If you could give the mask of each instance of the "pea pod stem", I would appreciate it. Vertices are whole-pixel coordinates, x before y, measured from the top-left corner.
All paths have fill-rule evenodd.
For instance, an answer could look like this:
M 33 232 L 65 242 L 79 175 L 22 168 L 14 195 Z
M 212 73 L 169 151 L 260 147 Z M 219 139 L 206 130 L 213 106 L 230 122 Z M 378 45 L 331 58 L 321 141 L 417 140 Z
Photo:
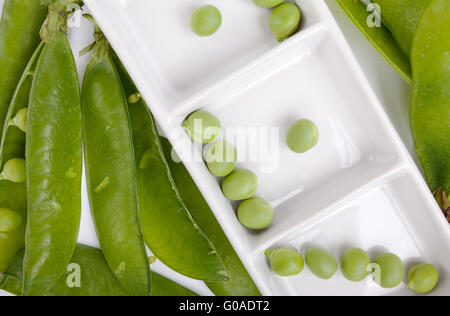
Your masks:
M 435 197 L 437 202 L 444 214 L 444 215 L 450 224 L 450 204 L 449 200 L 450 198 L 442 188 L 439 188 L 435 193 Z
M 93 51 L 92 57 L 96 62 L 100 62 L 107 58 L 108 53 L 109 49 L 109 43 L 98 25 L 94 19 L 91 14 L 84 14 L 83 16 L 91 22 L 94 26 L 94 41 L 80 52 L 80 56 L 84 55 L 91 51 Z
M 67 33 L 67 19 L 70 12 L 69 8 L 71 4 L 76 4 L 81 5 L 82 1 L 78 0 L 42 0 L 43 4 L 48 6 L 48 14 L 46 19 L 40 31 L 40 35 L 43 41 L 47 43 L 51 42 L 55 37 L 58 32 Z

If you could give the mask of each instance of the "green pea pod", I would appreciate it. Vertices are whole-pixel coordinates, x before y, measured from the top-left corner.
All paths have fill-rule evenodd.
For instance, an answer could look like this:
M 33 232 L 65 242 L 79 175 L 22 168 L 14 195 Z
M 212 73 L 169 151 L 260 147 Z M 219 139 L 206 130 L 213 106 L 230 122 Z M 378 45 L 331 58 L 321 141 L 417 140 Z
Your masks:
M 206 284 L 216 296 L 259 296 L 261 295 L 233 248 L 195 183 L 182 163 L 177 163 L 172 159 L 170 159 L 172 151 L 172 146 L 166 138 L 161 138 L 162 146 L 170 168 L 173 174 L 175 182 L 179 189 L 180 193 L 192 215 L 200 226 L 211 239 L 223 261 L 229 275 L 229 281 L 225 282 L 206 282 Z
M 23 71 L 40 41 L 39 31 L 46 17 L 47 9 L 45 6 L 41 6 L 40 0 L 5 0 L 3 6 L 2 14 L 0 24 L 0 130 L 3 130 L 4 119 L 17 84 L 21 77 Z
M 51 290 L 43 290 L 46 296 L 130 296 L 120 284 L 111 271 L 100 250 L 79 244 L 76 248 L 71 263 L 76 264 L 69 267 L 65 274 Z M 5 274 L 0 280 L 0 289 L 15 295 L 21 295 L 23 275 L 22 267 L 23 257 L 23 251 L 17 254 L 14 261 Z M 197 294 L 156 273 L 152 273 L 152 296 L 197 296 Z M 78 271 L 81 274 L 77 275 Z
M 383 22 L 390 31 L 404 54 L 409 60 L 411 57 L 411 52 L 414 36 L 416 32 L 418 24 L 425 10 L 432 0 L 372 0 L 372 2 L 378 4 L 381 10 L 381 15 Z
M 74 59 L 66 34 L 60 32 L 43 49 L 38 62 L 30 94 L 26 140 L 27 174 L 28 218 L 24 267 L 24 295 L 42 295 L 43 289 L 52 287 L 63 274 L 72 257 L 76 244 L 80 220 L 81 208 L 82 141 L 81 112 L 78 75 Z
M 82 89 L 84 140 L 84 147 L 87 182 L 90 204 L 100 244 L 109 265 L 121 284 L 131 294 L 141 296 L 149 296 L 151 283 L 149 265 L 144 242 L 141 231 L 137 196 L 135 163 L 131 130 L 127 108 L 127 103 L 117 71 L 107 51 L 105 55 L 98 59 L 93 57 L 87 68 Z M 98 42 L 98 46 L 108 45 L 105 39 Z
M 24 235 L 25 237 L 27 211 L 26 188 L 25 183 L 17 184 L 7 181 L 0 181 L 0 208 L 10 209 L 20 214 L 22 218 L 20 225 L 12 231 L 6 232 L 0 232 L 0 273 L 2 273 L 6 270 L 13 260 L 16 252 L 24 247 L 25 240 Z
M 360 1 L 350 0 L 336 0 L 348 16 L 363 34 L 386 60 L 400 75 L 404 80 L 410 83 L 411 81 L 411 68 L 409 60 L 405 55 L 388 29 L 383 24 L 379 27 L 370 27 L 367 22 L 369 14 L 367 10 L 367 5 Z
M 413 94 L 411 112 L 411 125 L 417 151 L 422 163 L 428 183 L 432 191 L 443 188 L 448 195 L 450 191 L 450 0 L 433 0 L 421 18 L 414 41 L 411 57 L 413 69 Z
M 212 243 L 193 219 L 188 209 L 181 198 L 166 160 L 163 156 L 155 124 L 148 108 L 141 99 L 135 103 L 129 105 L 137 170 L 137 177 L 140 212 L 144 237 L 147 244 L 152 251 L 161 261 L 174 270 L 186 276 L 196 279 L 214 281 L 223 281 L 228 279 L 223 263 Z M 124 87 L 126 95 L 131 96 L 138 92 L 119 60 L 115 58 Z
M 26 68 L 12 99 L 12 101 L 6 117 L 4 128 L 0 142 L 0 168 L 3 169 L 5 162 L 13 158 L 25 158 L 25 133 L 21 130 L 9 123 L 15 114 L 28 105 L 29 96 L 35 68 L 37 61 L 43 45 L 41 43 Z M 22 217 L 22 221 L 19 227 L 11 232 L 4 233 L 0 233 L 0 273 L 4 271 L 9 265 L 17 251 L 23 248 L 25 244 L 26 208 L 26 193 L 25 184 L 15 185 L 7 181 L 1 181 L 0 190 L 0 208 L 6 208 L 18 212 Z
M 152 292 L 151 296 L 199 296 L 195 293 L 172 281 L 152 271 Z
M 188 209 L 197 222 L 204 230 L 207 236 L 212 239 L 217 251 L 221 257 L 229 274 L 229 281 L 221 282 L 207 282 L 208 287 L 212 290 L 215 295 L 222 296 L 258 296 L 260 293 L 253 282 L 214 216 L 200 192 L 192 179 L 183 164 L 178 164 L 169 159 L 172 148 L 168 140 L 164 138 L 160 138 L 163 151 L 167 153 L 165 156 L 178 190 Z M 136 89 L 125 69 L 116 56 L 114 56 L 114 60 L 117 65 L 126 91 L 130 94 L 135 96 Z M 130 109 L 132 107 L 138 112 L 139 106 L 143 113 L 143 117 L 148 116 L 146 106 L 142 100 L 138 99 L 133 101 L 140 101 L 136 104 L 129 104 Z M 135 116 L 136 120 L 140 116 Z
M 29 102 L 30 91 L 38 59 L 42 50 L 44 44 L 41 43 L 30 60 L 20 80 L 12 99 L 6 116 L 3 130 L 0 142 L 0 169 L 2 169 L 5 163 L 11 159 L 16 158 L 25 158 L 25 143 L 26 135 L 23 129 L 24 122 L 19 118 L 21 110 L 27 109 Z

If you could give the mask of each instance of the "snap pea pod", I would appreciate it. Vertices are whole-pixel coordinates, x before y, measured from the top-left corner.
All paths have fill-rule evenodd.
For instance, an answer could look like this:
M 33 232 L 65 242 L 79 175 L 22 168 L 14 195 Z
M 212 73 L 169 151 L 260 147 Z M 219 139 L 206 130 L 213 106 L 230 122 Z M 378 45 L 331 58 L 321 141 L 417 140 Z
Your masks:
M 411 126 L 416 148 L 422 164 L 428 184 L 435 193 L 438 202 L 450 223 L 450 211 L 446 202 L 448 198 L 450 177 L 449 172 L 449 136 L 450 120 L 448 100 L 449 77 L 447 41 L 439 42 L 446 37 L 441 34 L 448 32 L 447 26 L 442 19 L 449 18 L 445 11 L 439 12 L 434 11 L 436 22 L 428 16 L 424 18 L 425 12 L 430 15 L 430 7 L 441 6 L 445 4 L 433 4 L 433 0 L 420 0 L 411 2 L 407 0 L 372 0 L 376 4 L 380 5 L 383 22 L 389 29 L 405 56 L 410 59 L 413 68 L 411 77 L 414 77 L 412 103 L 410 117 Z M 348 13 L 355 10 L 357 4 L 349 0 L 337 0 Z M 395 46 L 391 41 L 377 48 L 383 53 L 392 50 Z M 359 22 L 355 22 L 362 31 L 366 28 L 361 17 Z M 420 31 L 419 26 L 432 31 L 439 30 L 437 34 Z M 357 3 L 361 6 L 359 14 L 363 17 L 363 3 Z M 400 64 L 392 59 L 394 68 L 398 69 Z M 388 60 L 390 56 L 385 56 Z
M 0 208 L 8 209 L 18 213 L 21 217 L 21 223 L 16 229 L 6 232 L 0 232 L 0 273 L 2 273 L 6 270 L 13 260 L 16 252 L 24 247 L 25 241 L 25 236 L 27 211 L 26 188 L 24 183 L 17 184 L 7 181 L 0 181 Z
M 0 142 L 0 169 L 2 169 L 6 162 L 14 158 L 25 158 L 25 143 L 26 135 L 23 127 L 26 123 L 23 117 L 28 115 L 22 115 L 23 111 L 27 111 L 31 87 L 38 59 L 42 50 L 44 44 L 41 43 L 31 58 L 21 78 L 12 98 L 5 120 L 4 126 Z
M 127 103 L 119 77 L 107 48 L 109 43 L 101 36 L 97 27 L 97 45 L 95 49 L 94 56 L 87 68 L 82 89 L 85 163 L 89 198 L 99 241 L 107 262 L 123 287 L 131 294 L 141 296 L 149 296 L 151 280 L 148 260 L 140 225 L 136 181 L 136 172 L 131 129 L 127 107 Z M 98 55 L 99 50 L 104 54 Z
M 152 292 L 151 296 L 197 296 L 199 295 L 170 280 L 152 271 Z
M 175 183 L 179 188 L 180 195 L 184 200 L 193 217 L 202 228 L 212 241 L 216 247 L 218 253 L 221 257 L 228 272 L 229 280 L 225 282 L 206 282 L 206 284 L 216 296 L 260 296 L 261 294 L 248 273 L 229 241 L 201 193 L 185 167 L 182 163 L 177 163 L 171 158 L 172 146 L 166 138 L 161 138 L 162 147 L 170 168 L 173 174 Z
M 196 279 L 212 281 L 223 281 L 228 279 L 226 272 L 221 259 L 212 243 L 193 219 L 179 193 L 179 189 L 173 180 L 173 176 L 166 160 L 162 154 L 162 150 L 155 124 L 148 108 L 143 100 L 139 99 L 135 104 L 129 103 L 129 109 L 132 129 L 137 171 L 137 177 L 140 214 L 145 241 L 154 254 L 165 264 L 176 271 L 186 276 Z M 116 60 L 126 95 L 130 96 L 136 95 L 137 91 L 133 83 L 118 59 Z
M 413 45 L 411 57 L 413 69 L 413 94 L 411 110 L 411 125 L 417 151 L 421 160 L 429 186 L 434 191 L 441 188 L 448 194 L 450 190 L 450 35 L 450 2 L 446 0 L 433 0 L 425 11 L 419 23 Z
M 80 274 L 79 276 L 72 274 L 76 271 L 69 269 L 65 274 L 52 289 L 43 291 L 46 296 L 129 296 L 110 270 L 101 250 L 80 244 L 76 248 L 71 263 L 78 264 Z M 23 250 L 17 254 L 14 261 L 8 269 L 5 275 L 0 280 L 0 289 L 15 295 L 21 295 L 23 275 Z M 197 294 L 156 273 L 152 272 L 152 296 L 197 296 Z M 74 277 L 79 277 L 79 288 L 76 285 Z M 68 280 L 72 282 L 67 283 Z
M 432 0 L 372 0 L 372 2 L 378 4 L 381 10 L 381 17 L 384 23 L 390 31 L 401 49 L 407 58 L 411 59 L 411 52 L 414 36 L 416 32 L 418 24 L 425 10 Z
M 41 6 L 41 0 L 5 0 L 3 6 L 0 24 L 0 130 L 3 130 L 4 119 L 17 84 L 21 77 L 23 71 L 40 41 L 39 31 L 45 19 L 47 10 L 46 6 Z
M 345 12 L 362 33 L 386 60 L 400 75 L 403 79 L 409 83 L 411 82 L 411 66 L 409 60 L 405 55 L 388 29 L 383 24 L 379 27 L 370 27 L 367 22 L 368 14 L 367 9 L 367 5 L 360 1 L 350 0 L 336 0 Z
M 35 68 L 42 47 L 42 43 L 37 49 L 26 68 L 12 99 L 12 101 L 5 120 L 5 124 L 0 142 L 0 168 L 2 169 L 7 161 L 14 158 L 25 158 L 25 133 L 10 122 L 13 116 L 28 105 L 29 96 Z M 26 209 L 26 193 L 25 184 L 16 185 L 11 182 L 5 180 L 0 182 L 0 208 L 9 209 L 20 214 L 21 220 L 20 226 L 12 231 L 0 233 L 0 273 L 6 269 L 17 251 L 23 248 L 25 244 Z
M 26 250 L 24 262 L 24 296 L 41 295 L 44 289 L 53 287 L 63 274 L 72 257 L 76 244 L 79 226 L 81 210 L 82 139 L 81 112 L 78 75 L 73 55 L 66 34 L 58 31 L 52 41 L 45 44 L 38 62 L 30 94 L 26 139 L 27 173 L 28 217 L 26 239 Z M 48 14 L 62 14 L 59 10 Z

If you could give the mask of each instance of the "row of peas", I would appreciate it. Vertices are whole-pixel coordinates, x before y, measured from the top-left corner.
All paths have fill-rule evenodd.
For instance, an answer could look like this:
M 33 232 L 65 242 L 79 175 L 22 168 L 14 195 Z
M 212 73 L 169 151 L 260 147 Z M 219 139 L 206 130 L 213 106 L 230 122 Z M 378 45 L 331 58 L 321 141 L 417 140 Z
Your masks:
M 276 39 L 281 42 L 296 32 L 299 26 L 301 18 L 301 12 L 298 6 L 292 3 L 285 3 L 285 0 L 252 0 L 257 6 L 265 8 L 274 8 L 270 17 L 269 26 Z M 212 35 L 218 31 L 222 24 L 222 16 L 219 10 L 214 5 L 206 5 L 199 8 L 193 12 L 190 23 L 192 31 L 198 35 L 203 37 Z
M 4 180 L 16 183 L 24 183 L 26 180 L 26 164 L 25 159 L 19 158 L 12 158 L 5 163 L 2 171 L 0 174 L 0 180 Z M 0 208 L 0 233 L 8 233 L 14 231 L 21 225 L 23 220 L 21 214 L 13 210 L 5 208 Z M 22 132 L 26 133 L 27 107 L 17 112 L 14 118 L 9 121 L 7 128 L 14 127 Z
M 235 170 L 237 159 L 237 151 L 234 145 L 226 141 L 215 142 L 222 134 L 221 124 L 218 118 L 208 112 L 200 110 L 189 115 L 182 125 L 195 143 L 209 144 L 206 148 L 204 155 L 204 159 L 210 172 L 217 177 L 224 178 L 222 185 L 222 190 L 225 196 L 231 200 L 236 201 L 243 201 L 238 208 L 238 218 L 242 225 L 250 229 L 260 230 L 267 228 L 271 224 L 274 214 L 274 210 L 268 202 L 261 198 L 252 196 L 257 192 L 258 182 L 258 176 L 253 172 L 246 169 L 241 169 Z M 319 132 L 317 126 L 311 121 L 306 119 L 302 119 L 295 122 L 289 129 L 286 136 L 286 143 L 291 150 L 296 153 L 305 153 L 316 145 L 319 140 Z
M 215 142 L 222 134 L 221 124 L 217 117 L 208 112 L 200 110 L 192 113 L 182 124 L 188 134 L 194 142 L 202 144 L 209 144 L 204 154 L 204 158 L 209 171 L 214 175 L 224 179 L 222 183 L 222 191 L 227 198 L 234 201 L 244 201 L 239 205 L 237 213 L 240 223 L 247 228 L 257 230 L 267 228 L 271 224 L 274 215 L 274 211 L 270 204 L 262 198 L 254 197 L 258 187 L 258 178 L 256 174 L 250 170 L 246 169 L 235 169 L 237 162 L 237 151 L 234 145 L 226 141 Z
M 341 258 L 341 269 L 344 277 L 350 281 L 357 282 L 363 281 L 372 271 L 374 281 L 383 288 L 395 288 L 403 281 L 404 275 L 404 269 L 403 264 L 400 258 L 394 254 L 390 253 L 383 253 L 376 257 L 373 263 L 371 261 L 367 253 L 362 249 L 355 248 L 347 250 Z M 334 256 L 324 249 L 318 248 L 312 248 L 307 251 L 304 258 L 297 250 L 286 248 L 270 249 L 264 253 L 269 259 L 272 270 L 280 276 L 286 277 L 300 274 L 303 271 L 305 262 L 312 273 L 319 278 L 327 280 L 332 278 L 336 273 L 338 269 L 338 263 Z M 427 264 L 421 264 L 412 267 L 408 273 L 408 280 L 407 287 L 412 290 L 418 293 L 423 294 L 431 292 L 437 284 L 440 275 L 434 266 Z

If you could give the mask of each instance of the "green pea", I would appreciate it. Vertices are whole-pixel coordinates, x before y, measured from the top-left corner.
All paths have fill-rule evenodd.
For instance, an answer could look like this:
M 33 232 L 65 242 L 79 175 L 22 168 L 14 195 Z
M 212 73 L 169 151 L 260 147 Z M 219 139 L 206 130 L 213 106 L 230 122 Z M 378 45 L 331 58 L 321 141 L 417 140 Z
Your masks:
M 417 265 L 411 268 L 408 273 L 408 288 L 416 292 L 421 294 L 425 294 L 431 292 L 435 287 L 437 283 L 439 278 L 439 274 L 437 270 L 434 266 L 427 264 L 420 264 L 422 265 Z
M 7 233 L 13 231 L 19 227 L 21 225 L 22 221 L 22 216 L 18 213 L 12 210 L 3 208 L 0 208 L 0 232 L 5 233 Z
M 313 148 L 318 142 L 319 138 L 319 134 L 318 129 L 314 122 L 309 120 L 303 119 L 294 123 L 289 129 L 287 133 L 287 144 L 292 151 L 296 153 L 304 153 Z
M 194 112 L 184 121 L 182 125 L 185 129 L 193 141 L 204 144 L 210 143 L 216 140 L 222 134 L 221 125 L 220 121 L 215 116 L 210 113 L 205 111 L 200 110 L 195 112 Z
M 255 197 L 242 202 L 238 209 L 238 217 L 241 224 L 246 227 L 250 229 L 264 229 L 268 227 L 271 223 L 273 219 L 274 211 L 270 204 L 263 199 L 258 197 Z
M 134 104 L 140 101 L 141 99 L 141 95 L 139 93 L 135 93 L 131 95 L 128 98 L 128 102 L 132 104 Z
M 28 110 L 27 108 L 23 108 L 17 112 L 15 117 L 10 121 L 11 126 L 15 126 L 24 132 L 26 132 L 27 118 Z
M 23 159 L 18 158 L 14 158 L 5 163 L 3 171 L 0 175 L 0 180 L 5 180 L 10 181 L 16 183 L 22 183 L 26 181 L 26 161 Z
M 368 268 L 371 262 L 369 257 L 366 252 L 360 249 L 355 248 L 349 250 L 342 256 L 341 261 L 341 268 L 344 275 L 347 279 L 351 281 L 358 282 L 363 280 L 367 277 L 368 273 Z
M 212 174 L 218 177 L 224 177 L 230 174 L 234 169 L 236 165 L 237 159 L 237 152 L 235 147 L 230 143 L 225 141 L 221 141 L 213 144 L 208 148 L 205 154 L 205 160 L 207 164 L 208 168 Z
M 337 271 L 338 267 L 338 264 L 336 260 L 330 253 L 323 249 L 319 248 L 312 248 L 307 251 L 305 257 L 306 263 L 310 269 L 313 274 L 322 279 L 328 279 L 332 278 Z
M 300 21 L 301 17 L 301 12 L 298 6 L 294 4 L 290 3 L 284 3 L 275 8 L 272 13 L 270 19 L 270 28 L 273 33 L 277 39 L 281 42 L 285 40 L 285 39 L 295 33 L 299 26 Z
M 376 265 L 374 276 L 374 281 L 384 288 L 393 288 L 397 286 L 402 282 L 404 275 L 404 270 L 402 262 L 400 258 L 394 254 L 390 253 L 380 254 L 374 261 Z
M 253 1 L 257 6 L 265 8 L 272 8 L 279 5 L 285 1 L 286 0 L 253 0 Z
M 222 17 L 220 11 L 215 7 L 211 5 L 206 5 L 201 7 L 194 11 L 191 17 L 191 28 L 197 35 L 202 36 L 209 36 L 217 32 L 220 27 L 222 23 Z
M 242 200 L 248 199 L 256 193 L 258 185 L 258 179 L 255 173 L 249 170 L 244 169 L 240 170 L 237 170 L 233 172 L 223 180 L 222 187 L 223 192 L 227 198 L 237 201 Z
M 264 253 L 269 259 L 272 270 L 277 274 L 284 277 L 291 276 L 299 274 L 303 271 L 304 267 L 304 260 L 301 254 L 296 251 L 292 249 L 281 248 L 274 250 L 268 250 Z

